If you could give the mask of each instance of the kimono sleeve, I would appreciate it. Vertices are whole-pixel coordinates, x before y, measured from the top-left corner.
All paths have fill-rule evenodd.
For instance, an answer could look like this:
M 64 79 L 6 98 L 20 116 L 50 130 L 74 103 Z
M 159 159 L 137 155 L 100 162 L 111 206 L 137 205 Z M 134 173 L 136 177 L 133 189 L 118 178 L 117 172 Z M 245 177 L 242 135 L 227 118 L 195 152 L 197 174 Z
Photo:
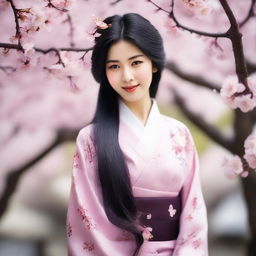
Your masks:
M 81 130 L 77 138 L 76 145 L 76 152 L 74 156 L 72 175 L 72 183 L 70 193 L 70 197 L 68 205 L 67 218 L 67 239 L 68 255 L 71 256 L 91 255 L 96 256 L 102 256 L 111 255 L 115 256 L 126 255 L 133 255 L 131 253 L 134 249 L 134 243 L 125 232 L 111 223 L 106 216 L 102 201 L 101 191 L 98 179 L 96 173 L 96 156 L 92 139 L 88 130 L 84 128 L 84 130 Z
M 188 165 L 188 171 L 182 191 L 182 212 L 180 220 L 180 230 L 179 235 L 177 239 L 173 256 L 208 256 L 208 246 L 207 231 L 208 229 L 206 208 L 202 193 L 199 175 L 198 155 L 191 135 L 188 129 L 185 127 L 186 141 L 186 149 Z

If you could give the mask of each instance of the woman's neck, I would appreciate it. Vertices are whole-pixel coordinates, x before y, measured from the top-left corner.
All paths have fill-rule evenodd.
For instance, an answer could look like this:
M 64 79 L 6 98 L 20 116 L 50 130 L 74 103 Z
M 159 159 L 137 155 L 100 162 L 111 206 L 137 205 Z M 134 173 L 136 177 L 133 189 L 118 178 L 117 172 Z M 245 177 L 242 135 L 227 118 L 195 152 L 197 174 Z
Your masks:
M 151 108 L 152 104 L 152 101 L 150 97 L 145 97 L 145 99 L 140 99 L 142 100 L 132 102 L 128 102 L 124 101 L 124 102 L 127 106 L 136 116 L 142 122 L 144 126 L 146 125 Z

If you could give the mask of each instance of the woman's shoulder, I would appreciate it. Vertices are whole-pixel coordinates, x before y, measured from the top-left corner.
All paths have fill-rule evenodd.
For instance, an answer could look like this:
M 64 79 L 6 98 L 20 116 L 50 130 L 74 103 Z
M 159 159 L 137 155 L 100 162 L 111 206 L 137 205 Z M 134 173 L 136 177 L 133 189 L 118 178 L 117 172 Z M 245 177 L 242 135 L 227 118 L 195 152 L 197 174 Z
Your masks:
M 168 128 L 176 130 L 174 129 L 185 129 L 183 130 L 189 131 L 188 127 L 181 121 L 169 116 L 162 114 L 161 114 L 163 121 L 166 125 Z
M 89 123 L 89 124 L 80 129 L 77 136 L 77 141 L 82 142 L 80 141 L 86 142 L 87 142 L 87 141 L 92 139 L 93 129 L 93 123 Z

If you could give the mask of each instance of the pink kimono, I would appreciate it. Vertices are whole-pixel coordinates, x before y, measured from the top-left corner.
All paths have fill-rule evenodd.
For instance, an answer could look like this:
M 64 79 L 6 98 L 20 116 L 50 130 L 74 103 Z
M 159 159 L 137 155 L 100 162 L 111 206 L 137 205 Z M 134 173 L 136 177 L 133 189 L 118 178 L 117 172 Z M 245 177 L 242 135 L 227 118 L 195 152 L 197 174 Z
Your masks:
M 156 101 L 153 99 L 153 104 L 145 127 L 141 122 L 123 102 L 119 100 L 120 115 L 119 142 L 129 169 L 133 192 L 135 197 L 154 197 L 177 196 L 182 188 L 182 211 L 180 219 L 180 230 L 177 240 L 161 241 L 144 241 L 139 253 L 140 256 L 150 256 L 154 255 L 165 256 L 208 256 L 207 233 L 207 218 L 206 209 L 201 190 L 199 177 L 197 153 L 191 136 L 187 128 L 180 122 L 172 118 L 160 114 Z M 92 123 L 82 129 L 77 138 L 77 150 L 74 157 L 72 183 L 67 218 L 67 239 L 69 256 L 81 256 L 85 255 L 102 256 L 132 256 L 135 248 L 135 241 L 131 234 L 113 225 L 108 219 L 105 213 L 102 201 L 101 189 L 96 170 L 97 163 L 92 136 Z M 171 210 L 170 215 L 175 214 L 175 209 Z

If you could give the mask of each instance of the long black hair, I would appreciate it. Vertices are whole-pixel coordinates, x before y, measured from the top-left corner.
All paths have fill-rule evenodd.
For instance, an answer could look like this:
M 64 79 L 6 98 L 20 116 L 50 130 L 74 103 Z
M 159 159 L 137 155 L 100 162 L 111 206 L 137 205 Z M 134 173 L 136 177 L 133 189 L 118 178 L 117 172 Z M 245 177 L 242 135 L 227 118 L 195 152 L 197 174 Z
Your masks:
M 143 241 L 142 232 L 138 229 L 137 212 L 132 191 L 128 168 L 118 141 L 119 123 L 119 114 L 118 95 L 109 83 L 105 72 L 106 66 L 106 59 L 110 46 L 120 40 L 125 40 L 131 42 L 137 47 L 152 61 L 152 65 L 157 68 L 157 72 L 153 73 L 152 81 L 150 87 L 150 97 L 155 97 L 158 87 L 165 61 L 165 56 L 162 39 L 158 31 L 149 21 L 138 14 L 134 13 L 129 13 L 122 16 L 116 15 L 109 17 L 103 21 L 107 24 L 112 24 L 106 29 L 96 29 L 100 36 L 96 37 L 91 59 L 92 61 L 92 73 L 95 79 L 100 85 L 96 111 L 93 121 L 94 125 L 93 131 L 98 163 L 98 172 L 102 190 L 102 194 L 105 211 L 109 221 L 120 228 L 132 233 L 136 240 L 137 247 L 134 253 L 136 255 Z

